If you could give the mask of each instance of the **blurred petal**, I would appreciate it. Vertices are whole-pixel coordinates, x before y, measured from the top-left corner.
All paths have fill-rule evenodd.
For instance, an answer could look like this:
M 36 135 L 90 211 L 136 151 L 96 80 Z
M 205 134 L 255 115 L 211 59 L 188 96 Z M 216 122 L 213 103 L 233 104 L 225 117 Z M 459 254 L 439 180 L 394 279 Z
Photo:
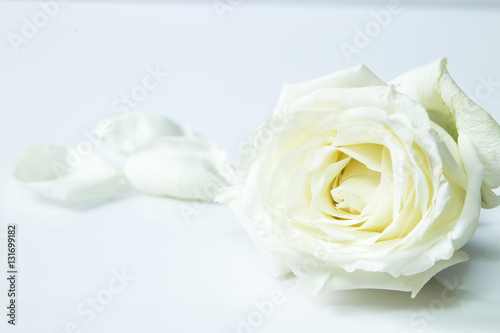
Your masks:
M 156 139 L 145 148 L 131 156 L 125 163 L 124 172 L 135 188 L 149 195 L 162 196 L 167 196 L 181 199 L 207 201 L 211 202 L 220 188 L 229 185 L 231 175 L 225 152 L 219 149 L 211 142 L 196 137 L 164 137 Z
M 45 144 L 40 144 L 27 149 L 23 154 L 13 172 L 14 179 L 38 193 L 48 198 L 66 203 L 76 203 L 98 199 L 112 198 L 125 184 L 125 179 L 121 173 L 98 153 L 93 151 L 87 156 L 75 159 L 75 151 L 69 152 L 65 148 Z
M 125 114 L 111 119 L 111 132 L 105 135 L 105 139 L 110 143 L 118 150 L 125 153 L 132 153 L 149 144 L 159 136 L 191 136 L 192 134 L 188 128 L 174 122 L 164 117 L 143 113 L 136 112 Z

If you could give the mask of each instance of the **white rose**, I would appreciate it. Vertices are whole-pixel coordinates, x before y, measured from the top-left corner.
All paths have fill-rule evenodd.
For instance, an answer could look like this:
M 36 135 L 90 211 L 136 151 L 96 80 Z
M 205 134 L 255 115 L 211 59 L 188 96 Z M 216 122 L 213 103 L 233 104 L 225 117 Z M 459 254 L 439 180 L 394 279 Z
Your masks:
M 427 281 L 438 272 L 450 266 L 468 259 L 467 254 L 459 250 L 471 237 L 477 226 L 481 205 L 490 208 L 498 205 L 498 198 L 490 189 L 500 186 L 500 128 L 491 116 L 469 99 L 450 77 L 446 69 L 446 59 L 441 59 L 404 74 L 387 84 L 363 65 L 304 83 L 284 87 L 275 112 L 257 132 L 245 149 L 238 169 L 239 184 L 221 191 L 219 199 L 230 204 L 277 277 L 292 273 L 312 287 L 315 293 L 341 289 L 370 288 L 411 291 L 413 298 Z

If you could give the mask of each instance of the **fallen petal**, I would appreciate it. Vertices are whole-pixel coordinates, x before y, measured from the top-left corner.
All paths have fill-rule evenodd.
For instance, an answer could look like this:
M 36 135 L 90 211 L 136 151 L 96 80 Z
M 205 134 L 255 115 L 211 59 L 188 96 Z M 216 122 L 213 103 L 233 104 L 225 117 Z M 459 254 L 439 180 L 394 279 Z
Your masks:
M 164 117 L 145 113 L 135 112 L 131 112 L 111 119 L 111 131 L 103 136 L 105 139 L 118 150 L 125 153 L 132 153 L 146 146 L 159 136 L 192 136 L 191 131 L 187 128 Z
M 102 156 L 95 151 L 82 158 L 80 162 L 75 164 L 70 160 L 68 151 L 64 148 L 47 144 L 39 144 L 27 149 L 23 154 L 13 172 L 13 176 L 16 181 L 41 195 L 54 200 L 73 204 L 92 200 L 112 198 L 125 184 L 125 180 L 122 174 Z
M 135 188 L 147 194 L 157 196 L 167 196 L 182 199 L 212 202 L 219 189 L 230 184 L 231 174 L 225 152 L 219 149 L 212 143 L 206 140 L 194 137 L 163 137 L 157 139 L 145 148 L 131 156 L 125 163 L 124 170 L 125 174 Z

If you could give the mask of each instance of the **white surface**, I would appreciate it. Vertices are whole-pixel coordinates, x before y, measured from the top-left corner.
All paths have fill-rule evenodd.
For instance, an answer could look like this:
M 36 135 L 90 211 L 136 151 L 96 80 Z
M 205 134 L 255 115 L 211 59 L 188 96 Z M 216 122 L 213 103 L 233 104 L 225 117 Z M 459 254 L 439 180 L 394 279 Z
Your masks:
M 247 319 L 258 311 L 254 302 L 269 300 L 275 288 L 284 294 L 283 300 L 254 332 L 343 332 L 347 330 L 357 332 L 500 332 L 500 236 L 499 209 L 483 212 L 478 230 L 465 249 L 472 260 L 441 272 L 413 300 L 408 293 L 366 290 L 337 292 L 315 298 L 291 281 L 274 281 L 256 250 L 230 211 L 223 205 L 198 206 L 186 202 L 144 196 L 128 190 L 114 200 L 90 207 L 62 208 L 10 182 L 12 168 L 24 149 L 39 142 L 75 146 L 99 120 L 112 115 L 111 103 L 141 83 L 149 67 L 168 71 L 170 75 L 140 103 L 140 108 L 165 115 L 190 125 L 197 133 L 228 150 L 232 159 L 237 158 L 238 148 L 258 124 L 271 114 L 283 82 L 300 82 L 363 62 L 387 81 L 403 71 L 447 55 L 451 74 L 469 95 L 488 92 L 480 87 L 482 77 L 500 81 L 500 43 L 500 11 L 497 7 L 456 8 L 407 6 L 349 63 L 338 48 L 341 42 L 353 43 L 355 27 L 364 28 L 372 19 L 371 10 L 385 8 L 382 2 L 375 7 L 359 7 L 298 4 L 292 6 L 256 4 L 236 0 L 221 20 L 211 1 L 186 6 L 156 2 L 142 5 L 128 3 L 68 3 L 15 54 L 6 35 L 21 32 L 24 17 L 30 18 L 41 9 L 36 2 L 0 2 L 0 134 L 0 206 L 1 234 L 6 232 L 6 223 L 18 223 L 19 269 L 18 326 L 6 325 L 5 308 L 2 312 L 2 332 L 64 332 L 68 322 L 77 322 L 81 332 L 238 332 L 239 318 Z M 102 292 L 113 278 L 113 270 L 123 269 L 136 278 L 92 319 L 76 314 L 80 304 Z M 480 104 L 500 120 L 500 87 L 487 97 L 481 96 Z M 446 280 L 464 285 L 465 290 L 453 301 L 445 302 L 451 295 L 441 283 Z M 6 272 L 5 237 L 0 239 L 2 271 Z M 7 301 L 5 278 L 1 280 L 1 305 Z M 187 219 L 180 212 L 187 206 L 198 213 Z

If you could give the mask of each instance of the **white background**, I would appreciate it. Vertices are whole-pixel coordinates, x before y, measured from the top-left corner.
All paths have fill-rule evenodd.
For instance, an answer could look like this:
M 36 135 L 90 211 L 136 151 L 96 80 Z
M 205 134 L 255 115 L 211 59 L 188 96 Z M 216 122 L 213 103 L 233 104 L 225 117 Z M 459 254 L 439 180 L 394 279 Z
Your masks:
M 238 332 L 239 319 L 255 323 L 254 332 L 500 332 L 500 232 L 499 209 L 483 211 L 477 232 L 464 249 L 472 260 L 441 272 L 413 300 L 408 293 L 376 290 L 343 291 L 315 297 L 292 281 L 273 280 L 258 252 L 228 208 L 222 205 L 198 206 L 166 198 L 147 197 L 128 189 L 112 200 L 88 207 L 64 207 L 39 197 L 11 181 L 11 172 L 25 148 L 41 142 L 73 146 L 85 139 L 84 131 L 89 131 L 102 119 L 114 115 L 111 104 L 142 83 L 149 67 L 169 71 L 169 76 L 136 108 L 158 113 L 191 126 L 199 135 L 215 141 L 235 160 L 240 146 L 272 111 L 283 83 L 300 82 L 363 62 L 386 81 L 407 70 L 448 55 L 450 72 L 461 87 L 496 118 L 500 119 L 500 86 L 485 90 L 482 78 L 500 82 L 500 8 L 491 5 L 478 7 L 405 4 L 359 53 L 347 60 L 339 46 L 342 42 L 353 44 L 357 28 L 362 29 L 373 20 L 372 11 L 387 10 L 387 2 L 380 1 L 370 6 L 305 2 L 268 4 L 229 0 L 222 14 L 211 1 L 181 5 L 177 3 L 73 2 L 60 6 L 58 13 L 16 52 L 9 40 L 9 32 L 22 36 L 23 18 L 30 20 L 42 10 L 38 2 L 0 2 L 0 233 L 6 233 L 6 223 L 18 223 L 19 296 L 18 326 L 6 325 L 7 287 L 3 273 L 0 294 L 2 332 L 61 333 L 73 321 L 81 332 Z M 78 315 L 77 310 L 93 297 L 105 295 L 114 271 L 123 271 L 134 277 L 95 317 Z M 268 303 L 274 289 L 283 294 L 282 301 L 259 324 L 256 303 Z M 5 237 L 0 239 L 2 272 L 6 271 Z M 445 288 L 446 281 L 462 285 L 457 297 Z M 188 207 L 197 212 L 188 218 L 180 212 Z

